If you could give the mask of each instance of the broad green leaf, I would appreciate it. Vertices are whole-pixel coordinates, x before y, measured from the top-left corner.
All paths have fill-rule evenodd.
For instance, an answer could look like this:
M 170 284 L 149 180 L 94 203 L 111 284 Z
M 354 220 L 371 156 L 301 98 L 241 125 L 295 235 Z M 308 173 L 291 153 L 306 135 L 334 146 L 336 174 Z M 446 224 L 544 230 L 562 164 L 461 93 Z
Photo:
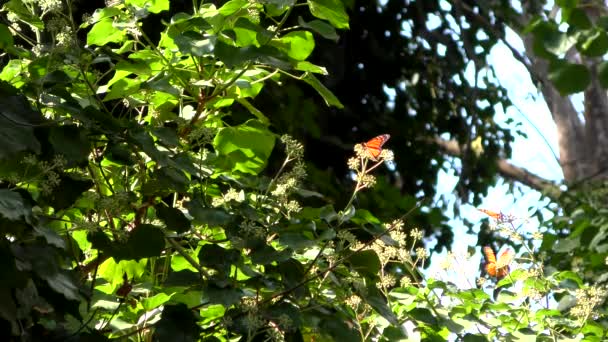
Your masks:
M 233 305 L 239 303 L 241 299 L 244 295 L 243 291 L 239 288 L 235 288 L 230 286 L 224 287 L 220 287 L 214 284 L 209 283 L 202 289 L 203 296 L 202 298 L 204 302 L 207 302 L 211 304 L 221 304 L 225 307 L 228 308 Z
M 87 130 L 83 129 L 75 125 L 62 125 L 60 126 L 51 126 L 49 134 L 49 141 L 54 149 L 55 154 L 64 156 L 67 161 L 69 166 L 81 165 L 86 164 L 91 148 L 89 140 L 87 136 Z
M 10 12 L 14 14 L 22 21 L 28 24 L 41 31 L 44 30 L 44 23 L 39 17 L 35 15 L 24 5 L 22 1 L 18 0 L 10 0 L 3 5 L 2 10 Z
M 151 13 L 158 13 L 169 10 L 169 0 L 125 0 L 125 4 L 144 9 Z
M 6 25 L 2 24 L 0 24 L 0 49 L 7 49 L 8 47 L 12 47 L 14 44 L 14 40 L 12 35 L 10 31 Z
M 339 0 L 308 0 L 309 9 L 314 16 L 320 19 L 324 19 L 330 22 L 334 27 L 342 29 L 348 29 L 349 25 L 348 21 L 349 19 L 347 14 L 345 10 L 343 2 Z
M 195 199 L 184 204 L 190 214 L 194 219 L 195 224 L 206 224 L 210 226 L 219 226 L 227 224 L 232 221 L 233 217 L 224 210 L 219 208 L 213 208 L 203 207 L 199 201 Z
M 574 239 L 567 238 L 556 241 L 558 242 L 553 246 L 553 251 L 557 253 L 568 253 L 577 248 L 580 246 L 580 240 L 578 239 Z
M 163 232 L 158 227 L 148 224 L 140 224 L 129 233 L 129 237 L 125 246 L 118 250 L 118 256 L 124 259 L 139 259 L 160 256 L 165 247 L 165 241 Z
M 264 31 L 262 27 L 252 22 L 248 19 L 244 17 L 239 17 L 235 23 L 233 29 L 236 36 L 236 45 L 242 47 L 250 45 L 261 46 L 257 39 L 258 33 Z
M 584 65 L 565 62 L 559 62 L 557 63 L 552 63 L 549 72 L 548 77 L 553 83 L 560 93 L 562 95 L 567 95 L 579 92 L 584 91 L 589 84 L 591 79 L 589 71 Z
M 17 92 L 18 91 L 6 82 L 0 82 L 0 108 L 2 108 L 2 115 L 0 115 L 0 147 L 0 160 L 10 157 L 19 152 L 25 151 L 40 152 L 41 146 L 39 141 L 34 134 L 34 127 L 46 121 L 39 112 L 33 110 L 25 97 Z
M 364 288 L 359 287 L 357 290 L 362 299 L 368 304 L 377 312 L 389 322 L 394 325 L 398 325 L 399 323 L 398 319 L 391 309 L 388 305 L 387 301 L 383 294 L 379 291 L 375 284 L 371 283 L 366 287 Z
M 240 126 L 221 128 L 214 139 L 213 145 L 219 156 L 225 169 L 252 174 L 257 174 L 265 168 L 267 161 L 274 146 L 275 138 L 274 134 L 269 131 L 266 125 L 257 120 L 250 120 Z
M 15 221 L 24 219 L 28 221 L 30 220 L 31 212 L 31 208 L 25 204 L 20 194 L 16 192 L 6 189 L 0 189 L 0 217 L 3 217 L 11 221 Z
M 276 251 L 273 247 L 266 245 L 262 246 L 264 247 L 254 250 L 250 255 L 251 261 L 256 264 L 266 265 L 275 262 L 282 262 L 288 260 L 293 254 L 293 250 L 288 248 L 281 251 Z
M 326 68 L 315 65 L 307 61 L 299 61 L 301 62 L 297 62 L 294 68 L 297 70 L 308 72 L 316 73 L 324 75 L 328 75 Z
M 157 215 L 167 226 L 168 229 L 174 231 L 179 234 L 186 232 L 190 229 L 190 222 L 187 218 L 182 211 L 176 208 L 169 207 L 159 202 L 155 207 Z
M 246 9 L 248 2 L 245 0 L 231 0 L 227 2 L 224 5 L 218 9 L 219 13 L 224 16 L 229 16 L 242 9 Z
M 200 340 L 201 329 L 197 323 L 198 319 L 195 315 L 193 311 L 188 308 L 185 304 L 178 304 L 176 305 L 168 305 L 164 307 L 160 321 L 156 324 L 152 338 L 153 341 L 166 341 L 195 342 Z
M 409 312 L 410 317 L 418 321 L 420 321 L 430 325 L 434 325 L 438 323 L 437 319 L 429 309 L 425 308 L 415 308 Z
M 143 306 L 145 310 L 151 310 L 165 303 L 171 299 L 172 295 L 168 295 L 164 293 L 159 293 L 151 297 L 142 300 L 142 306 Z
M 604 55 L 608 50 L 608 35 L 605 30 L 601 29 L 594 29 L 583 41 L 578 44 L 578 48 L 581 53 L 587 56 L 594 57 L 598 57 Z
M 287 34 L 283 36 L 278 40 L 272 42 L 273 45 L 286 52 L 289 57 L 298 61 L 302 61 L 309 57 L 313 50 L 315 45 L 314 37 L 310 32 L 306 31 L 295 31 Z
M 302 17 L 298 17 L 298 22 L 302 27 L 307 28 L 319 34 L 325 38 L 335 41 L 338 41 L 339 38 L 334 27 L 321 20 L 314 20 L 309 22 L 305 22 Z
M 249 112 L 255 116 L 261 123 L 266 125 L 270 124 L 270 120 L 260 111 L 256 108 L 248 101 L 244 98 L 238 98 L 237 101 L 242 105 L 249 110 Z
M 64 272 L 58 272 L 54 274 L 46 277 L 45 279 L 51 288 L 55 291 L 62 294 L 69 300 L 75 301 L 79 301 L 81 298 L 79 294 L 79 290 L 74 279 L 70 278 Z
M 104 18 L 95 24 L 91 29 L 87 35 L 87 45 L 94 45 L 103 46 L 109 43 L 118 43 L 123 42 L 126 38 L 126 32 L 114 26 L 114 20 L 110 18 Z
M 344 108 L 343 104 L 339 100 L 338 98 L 315 77 L 311 73 L 307 73 L 302 79 L 316 90 L 323 98 L 328 106 L 334 106 L 340 109 Z
M 380 261 L 377 255 L 374 251 L 370 250 L 363 250 L 355 253 L 348 259 L 353 269 L 363 276 L 373 279 L 377 278 L 381 267 Z
M 230 271 L 231 266 L 237 264 L 241 257 L 239 251 L 232 249 L 225 249 L 217 245 L 213 244 L 206 244 L 201 247 L 198 256 L 199 261 L 202 266 L 210 267 L 222 272 L 227 273 Z
M 44 194 L 40 199 L 42 203 L 53 206 L 57 210 L 65 209 L 71 207 L 80 196 L 86 191 L 92 187 L 94 183 L 90 179 L 82 177 L 81 175 L 75 173 L 73 174 L 62 174 L 59 178 L 59 183 L 57 187 L 58 191 L 53 191 L 48 194 Z

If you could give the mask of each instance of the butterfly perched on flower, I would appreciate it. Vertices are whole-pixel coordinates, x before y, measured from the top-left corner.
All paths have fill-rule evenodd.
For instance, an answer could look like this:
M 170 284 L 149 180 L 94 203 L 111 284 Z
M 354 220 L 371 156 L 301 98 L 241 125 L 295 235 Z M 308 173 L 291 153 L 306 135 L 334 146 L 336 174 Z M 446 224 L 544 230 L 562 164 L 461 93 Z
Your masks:
M 377 136 L 366 142 L 362 144 L 365 151 L 372 160 L 377 161 L 382 151 L 382 147 L 391 136 L 388 134 L 383 134 L 378 136 Z
M 514 251 L 510 249 L 507 249 L 500 253 L 497 260 L 494 250 L 490 246 L 486 246 L 482 248 L 486 259 L 485 270 L 489 276 L 494 277 L 498 280 L 500 280 L 508 274 L 510 270 L 509 265 L 514 257 Z
M 503 214 L 499 212 L 495 212 L 490 210 L 485 209 L 475 208 L 479 211 L 487 215 L 492 218 L 496 219 L 497 220 L 501 220 L 503 216 Z

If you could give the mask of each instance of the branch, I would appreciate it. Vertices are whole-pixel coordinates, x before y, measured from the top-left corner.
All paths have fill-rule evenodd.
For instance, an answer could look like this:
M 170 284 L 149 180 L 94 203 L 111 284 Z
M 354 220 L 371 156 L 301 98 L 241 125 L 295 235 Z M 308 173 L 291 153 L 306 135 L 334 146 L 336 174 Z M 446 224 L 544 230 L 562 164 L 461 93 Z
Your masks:
M 505 178 L 517 181 L 548 196 L 550 198 L 555 200 L 560 196 L 562 192 L 556 184 L 548 180 L 534 174 L 523 168 L 514 165 L 504 159 L 497 159 L 497 165 L 499 174 Z M 437 137 L 432 142 L 436 144 L 441 150 L 449 155 L 456 157 L 461 157 L 462 153 L 461 149 L 457 142 L 453 140 L 448 141 Z

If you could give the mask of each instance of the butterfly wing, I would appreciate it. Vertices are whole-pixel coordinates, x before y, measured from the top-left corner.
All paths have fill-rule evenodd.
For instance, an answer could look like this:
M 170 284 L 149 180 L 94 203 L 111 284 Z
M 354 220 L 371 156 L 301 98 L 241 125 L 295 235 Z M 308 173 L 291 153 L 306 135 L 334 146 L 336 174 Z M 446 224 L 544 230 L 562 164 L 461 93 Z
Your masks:
M 477 210 L 497 220 L 499 220 L 502 218 L 502 214 L 497 212 L 492 211 L 490 210 L 477 208 Z
M 496 263 L 497 267 L 496 273 L 498 274 L 496 276 L 499 280 L 507 276 L 510 270 L 509 264 L 510 264 L 514 257 L 515 253 L 511 249 L 507 249 L 501 253 L 500 254 Z
M 390 137 L 390 135 L 388 134 L 382 134 L 372 139 L 367 142 L 363 143 L 363 145 L 367 153 L 370 157 L 371 159 L 376 160 L 380 155 L 382 151 L 382 147 Z
M 484 254 L 486 259 L 486 263 L 485 268 L 488 275 L 492 277 L 497 277 L 496 260 L 497 262 L 496 257 L 494 252 L 492 248 L 488 246 L 483 247 L 483 252 Z

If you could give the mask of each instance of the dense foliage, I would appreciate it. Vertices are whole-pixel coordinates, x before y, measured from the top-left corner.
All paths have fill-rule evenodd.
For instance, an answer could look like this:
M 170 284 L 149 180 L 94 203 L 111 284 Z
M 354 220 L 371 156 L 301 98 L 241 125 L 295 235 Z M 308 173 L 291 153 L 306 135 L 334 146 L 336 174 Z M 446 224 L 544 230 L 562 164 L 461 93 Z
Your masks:
M 518 217 L 498 215 L 492 225 L 518 248 L 518 263 L 504 279 L 470 280 L 469 286 L 458 286 L 448 279 L 432 279 L 418 270 L 427 262 L 428 253 L 421 245 L 425 233 L 414 226 L 416 216 L 437 217 L 439 211 L 405 193 L 387 221 L 356 201 L 384 179 L 373 177 L 392 159 L 402 171 L 404 158 L 385 149 L 378 158 L 372 158 L 364 145 L 348 142 L 350 158 L 343 165 L 351 179 L 342 186 L 343 205 L 335 207 L 322 185 L 306 187 L 307 172 L 304 146 L 289 135 L 278 136 L 281 121 L 310 120 L 305 114 L 293 118 L 257 108 L 257 97 L 267 86 L 280 93 L 283 86 L 315 90 L 314 96 L 335 109 L 344 105 L 315 75 L 326 75 L 326 68 L 309 61 L 318 39 L 336 39 L 338 29 L 349 29 L 347 10 L 342 2 L 331 0 L 249 2 L 233 0 L 220 4 L 203 3 L 164 18 L 169 1 L 124 0 L 99 9 L 81 22 L 70 2 L 11 0 L 3 5 L 6 22 L 0 25 L 0 48 L 4 50 L 0 80 L 0 219 L 1 245 L 0 330 L 5 339 L 105 341 L 109 339 L 171 341 L 224 340 L 395 340 L 406 338 L 477 340 L 534 337 L 540 340 L 581 337 L 595 341 L 604 338 L 601 316 L 594 310 L 606 295 L 602 287 L 587 286 L 604 280 L 579 275 L 558 264 L 548 272 L 533 242 L 544 237 L 540 234 L 523 235 Z M 429 93 L 417 94 L 418 83 L 397 92 L 396 108 L 413 100 L 431 107 L 434 115 L 452 105 Z M 591 246 L 603 246 L 603 220 L 575 226 L 588 240 L 559 243 L 557 253 L 572 253 L 594 236 Z M 426 82 L 460 90 L 452 75 L 438 70 L 417 75 Z M 569 230 L 556 219 L 540 250 L 546 251 Z M 565 223 L 603 211 L 591 204 Z M 489 86 L 475 96 L 502 100 L 498 90 Z M 468 122 L 466 111 L 456 105 L 453 120 Z M 587 270 L 601 268 L 603 260 L 595 254 L 593 264 L 583 263 Z M 511 137 L 488 123 L 486 134 Z M 491 121 L 491 108 L 477 114 L 479 122 Z M 456 258 L 450 254 L 444 268 L 454 271 Z M 442 120 L 428 119 L 442 127 L 453 127 Z M 498 151 L 501 139 L 485 147 Z M 274 98 L 274 106 L 283 108 L 282 98 Z M 431 125 L 431 133 L 446 133 Z M 313 180 L 322 179 L 315 167 Z M 289 114 L 299 110 L 290 103 Z M 437 171 L 438 164 L 422 172 Z

